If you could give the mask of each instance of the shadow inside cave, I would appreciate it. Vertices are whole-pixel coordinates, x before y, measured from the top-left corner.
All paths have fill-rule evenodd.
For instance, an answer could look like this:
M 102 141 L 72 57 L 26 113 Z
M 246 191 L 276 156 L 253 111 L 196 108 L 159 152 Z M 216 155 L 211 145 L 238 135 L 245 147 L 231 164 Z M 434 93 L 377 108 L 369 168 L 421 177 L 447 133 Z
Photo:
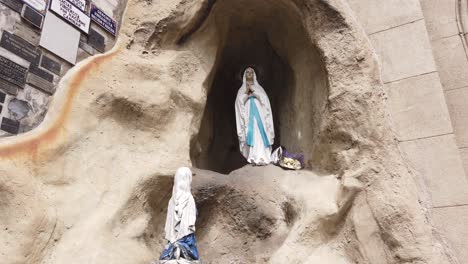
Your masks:
M 207 99 L 198 136 L 192 139 L 190 153 L 192 162 L 195 167 L 226 174 L 245 165 L 246 161 L 240 153 L 237 136 L 234 104 L 238 90 L 242 84 L 242 75 L 245 68 L 251 66 L 255 69 L 259 83 L 263 86 L 271 102 L 275 132 L 275 140 L 273 149 L 280 145 L 285 146 L 289 151 L 305 153 L 307 166 L 311 165 L 307 158 L 313 149 L 313 142 L 316 135 L 321 113 L 326 103 L 327 89 L 327 76 L 319 53 L 311 42 L 296 11 L 281 1 L 266 4 L 265 0 L 240 1 L 223 1 L 216 3 L 199 34 L 206 34 L 206 28 L 214 27 L 217 36 L 218 46 L 214 67 L 211 71 L 211 82 L 208 89 Z M 233 10 L 245 10 L 241 14 Z

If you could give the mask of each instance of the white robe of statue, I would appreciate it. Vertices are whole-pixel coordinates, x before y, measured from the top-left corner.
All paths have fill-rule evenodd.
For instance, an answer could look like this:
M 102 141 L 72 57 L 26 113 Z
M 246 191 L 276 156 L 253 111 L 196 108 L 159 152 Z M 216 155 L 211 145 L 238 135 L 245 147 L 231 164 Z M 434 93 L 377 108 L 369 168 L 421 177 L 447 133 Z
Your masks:
M 247 68 L 243 75 L 243 83 L 238 92 L 235 104 L 237 134 L 239 139 L 239 146 L 241 152 L 248 162 L 258 165 L 267 165 L 272 161 L 270 156 L 275 135 L 274 132 L 273 118 L 269 99 L 262 86 L 258 83 L 255 72 L 252 68 Z M 251 109 L 252 104 L 255 104 L 258 113 L 261 120 L 255 118 Z M 250 137 L 248 137 L 250 122 L 250 128 L 254 130 L 250 132 Z M 261 125 L 257 122 L 261 121 Z
M 165 227 L 165 237 L 171 244 L 186 236 L 195 232 L 196 212 L 196 205 L 193 197 L 191 193 L 192 171 L 186 167 L 182 167 L 177 170 L 174 178 L 174 182 L 172 196 L 168 204 L 167 217 Z

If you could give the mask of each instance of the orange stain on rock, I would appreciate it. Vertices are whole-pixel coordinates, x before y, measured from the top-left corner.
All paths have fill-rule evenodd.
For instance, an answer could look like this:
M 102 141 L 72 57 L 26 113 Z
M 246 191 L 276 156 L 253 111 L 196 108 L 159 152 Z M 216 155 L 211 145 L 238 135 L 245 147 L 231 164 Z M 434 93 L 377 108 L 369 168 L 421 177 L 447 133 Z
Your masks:
M 38 159 L 41 147 L 42 146 L 49 146 L 57 142 L 60 136 L 64 134 L 63 128 L 72 108 L 73 99 L 74 99 L 83 83 L 92 72 L 97 70 L 101 65 L 110 60 L 120 51 L 120 47 L 114 51 L 95 58 L 87 64 L 80 68 L 74 75 L 69 82 L 69 89 L 64 102 L 62 111 L 56 119 L 46 131 L 36 135 L 32 138 L 29 138 L 17 143 L 0 145 L 0 158 L 11 158 L 22 155 L 30 156 L 34 160 Z

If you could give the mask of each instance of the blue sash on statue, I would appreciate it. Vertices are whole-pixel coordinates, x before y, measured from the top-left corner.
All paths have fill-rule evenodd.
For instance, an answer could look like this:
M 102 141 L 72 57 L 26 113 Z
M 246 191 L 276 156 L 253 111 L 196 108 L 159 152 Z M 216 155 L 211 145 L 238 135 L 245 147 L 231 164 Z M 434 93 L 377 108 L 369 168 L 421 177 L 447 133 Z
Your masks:
M 265 131 L 259 112 L 255 103 L 254 95 L 249 97 L 250 104 L 250 108 L 249 119 L 247 135 L 247 145 L 251 147 L 253 146 L 254 142 L 254 125 L 255 119 L 261 134 L 265 148 L 271 147 Z

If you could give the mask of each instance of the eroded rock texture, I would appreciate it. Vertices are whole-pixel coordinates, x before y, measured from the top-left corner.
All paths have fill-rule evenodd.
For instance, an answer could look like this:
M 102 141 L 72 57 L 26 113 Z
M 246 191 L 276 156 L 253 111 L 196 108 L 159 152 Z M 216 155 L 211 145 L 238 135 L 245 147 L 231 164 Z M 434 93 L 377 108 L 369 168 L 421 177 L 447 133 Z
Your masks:
M 178 166 L 190 164 L 205 170 L 196 170 L 194 189 L 200 212 L 197 235 L 203 263 L 402 263 L 424 264 L 457 263 L 437 236 L 425 206 L 426 197 L 419 197 L 412 173 L 405 163 L 394 139 L 384 107 L 385 99 L 374 54 L 363 32 L 355 25 L 345 2 L 340 0 L 249 0 L 159 0 L 155 1 L 129 1 L 117 45 L 111 52 L 83 61 L 65 76 L 40 127 L 29 133 L 1 141 L 0 149 L 0 257 L 3 263 L 147 263 L 159 256 L 164 243 L 162 232 L 173 173 Z M 270 96 L 276 116 L 278 141 L 294 150 L 306 153 L 308 171 L 287 172 L 274 167 L 244 167 L 237 152 L 234 124 L 233 95 L 240 84 L 240 73 L 245 64 L 254 64 L 260 74 L 260 80 Z

